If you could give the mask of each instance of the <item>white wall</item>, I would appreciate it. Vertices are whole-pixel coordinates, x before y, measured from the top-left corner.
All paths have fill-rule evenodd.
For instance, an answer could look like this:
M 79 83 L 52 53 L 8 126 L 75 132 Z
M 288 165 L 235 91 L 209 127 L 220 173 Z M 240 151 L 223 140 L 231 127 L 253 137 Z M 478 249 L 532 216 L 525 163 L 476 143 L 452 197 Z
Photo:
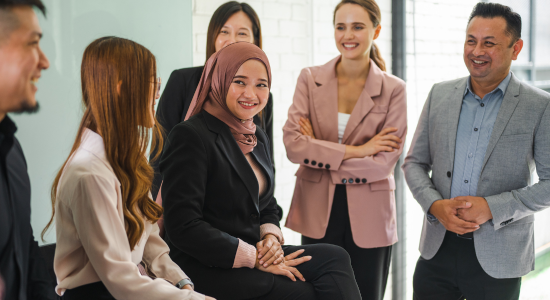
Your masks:
M 48 13 L 47 19 L 39 15 L 40 24 L 44 33 L 41 45 L 51 64 L 49 69 L 43 72 L 38 87 L 37 98 L 41 106 L 41 111 L 35 115 L 10 115 L 15 121 L 18 127 L 17 137 L 21 142 L 27 161 L 32 190 L 32 207 L 31 220 L 36 240 L 51 216 L 50 189 L 56 174 L 66 158 L 72 146 L 82 113 L 81 107 L 80 66 L 84 49 L 91 41 L 102 36 L 113 35 L 133 40 L 143 45 L 153 52 L 157 58 L 159 74 L 166 81 L 172 69 L 192 66 L 191 0 L 163 0 L 163 6 L 149 1 L 133 0 L 123 0 L 115 1 L 105 0 L 83 1 L 44 0 Z M 46 237 L 46 243 L 56 242 L 54 226 Z

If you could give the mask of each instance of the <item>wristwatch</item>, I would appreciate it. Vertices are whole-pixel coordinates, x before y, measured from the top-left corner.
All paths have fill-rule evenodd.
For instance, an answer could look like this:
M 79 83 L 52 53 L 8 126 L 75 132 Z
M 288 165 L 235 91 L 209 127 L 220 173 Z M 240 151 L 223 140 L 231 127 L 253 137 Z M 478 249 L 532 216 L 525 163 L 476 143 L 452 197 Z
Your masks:
M 180 281 L 175 285 L 178 289 L 182 289 L 185 285 L 190 285 L 194 290 L 194 285 L 192 281 L 188 278 L 184 279 L 183 279 Z

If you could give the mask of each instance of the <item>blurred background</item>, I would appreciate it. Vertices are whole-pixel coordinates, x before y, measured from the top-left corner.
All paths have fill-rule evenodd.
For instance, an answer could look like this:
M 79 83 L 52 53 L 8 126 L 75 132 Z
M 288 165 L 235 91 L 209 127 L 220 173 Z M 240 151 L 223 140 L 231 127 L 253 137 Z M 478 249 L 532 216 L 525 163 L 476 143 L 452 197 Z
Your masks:
M 142 0 L 96 0 L 92 1 L 44 0 L 48 11 L 47 18 L 40 16 L 41 25 L 44 31 L 42 46 L 51 63 L 50 69 L 44 72 L 39 84 L 38 98 L 42 109 L 37 115 L 12 115 L 19 128 L 17 135 L 22 144 L 28 163 L 32 187 L 32 224 L 37 238 L 49 219 L 51 212 L 49 191 L 56 173 L 70 151 L 81 115 L 80 64 L 84 48 L 93 40 L 102 36 L 113 35 L 131 39 L 150 49 L 157 58 L 159 73 L 165 84 L 172 70 L 186 67 L 203 65 L 206 59 L 206 33 L 211 15 L 224 0 L 164 0 L 155 2 Z M 376 41 L 387 64 L 388 72 L 407 80 L 409 132 L 407 140 L 407 150 L 425 100 L 434 83 L 469 75 L 461 57 L 469 13 L 478 1 L 470 0 L 377 0 L 383 12 L 381 36 Z M 276 178 L 276 197 L 286 214 L 290 205 L 297 167 L 287 159 L 282 139 L 282 128 L 292 101 L 296 80 L 302 68 L 325 63 L 338 55 L 333 36 L 332 13 L 339 0 L 246 0 L 259 15 L 263 34 L 263 47 L 271 63 L 273 74 L 272 92 L 274 97 L 274 135 Z M 510 6 L 522 16 L 524 48 L 512 67 L 516 76 L 528 83 L 550 92 L 550 33 L 550 18 L 545 16 L 550 9 L 550 0 L 502 0 L 497 2 Z M 423 214 L 396 169 L 399 241 L 394 248 L 392 272 L 385 299 L 401 300 L 412 299 L 412 276 L 419 253 L 418 248 Z M 536 214 L 535 226 L 536 270 L 525 277 L 522 284 L 521 300 L 550 299 L 550 222 L 550 210 Z M 300 244 L 300 235 L 284 227 L 285 238 L 288 244 Z M 55 229 L 52 229 L 41 244 L 55 243 Z M 539 181 L 535 175 L 533 182 Z

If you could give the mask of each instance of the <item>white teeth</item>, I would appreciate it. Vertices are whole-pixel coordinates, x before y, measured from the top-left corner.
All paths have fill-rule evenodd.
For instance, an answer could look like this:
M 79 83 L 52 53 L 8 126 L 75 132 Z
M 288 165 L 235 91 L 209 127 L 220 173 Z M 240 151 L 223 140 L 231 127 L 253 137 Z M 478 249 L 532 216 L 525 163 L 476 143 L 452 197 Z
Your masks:
M 36 84 L 38 82 L 38 78 L 31 78 L 31 82 L 32 84 Z
M 256 104 L 242 102 L 238 102 L 241 104 L 247 106 L 253 106 Z
M 353 48 L 357 46 L 357 44 L 344 44 L 344 47 L 349 48 Z
M 473 60 L 474 62 L 474 63 L 478 64 L 482 64 L 486 62 L 482 61 Z

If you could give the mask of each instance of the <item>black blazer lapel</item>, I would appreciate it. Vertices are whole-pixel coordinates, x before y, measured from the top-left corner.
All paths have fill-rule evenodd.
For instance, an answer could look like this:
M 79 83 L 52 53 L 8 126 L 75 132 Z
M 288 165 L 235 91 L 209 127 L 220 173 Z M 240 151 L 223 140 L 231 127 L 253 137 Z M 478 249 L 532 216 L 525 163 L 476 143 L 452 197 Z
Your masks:
M 263 143 L 259 141 L 258 140 L 256 147 L 255 147 L 253 152 L 251 152 L 251 153 L 256 160 L 261 166 L 264 170 L 264 174 L 267 174 L 267 180 L 269 185 L 267 189 L 267 191 L 271 191 L 274 180 L 274 178 L 273 167 L 271 161 L 268 157 L 267 154 L 267 150 Z M 264 193 L 267 195 L 268 193 L 269 192 Z
M 239 176 L 248 190 L 252 198 L 257 211 L 259 212 L 259 187 L 257 183 L 257 179 L 250 165 L 240 149 L 237 143 L 233 137 L 228 127 L 221 121 L 204 110 L 202 113 L 204 117 L 208 127 L 212 131 L 218 134 L 216 141 L 216 144 L 225 155 L 230 164 Z

